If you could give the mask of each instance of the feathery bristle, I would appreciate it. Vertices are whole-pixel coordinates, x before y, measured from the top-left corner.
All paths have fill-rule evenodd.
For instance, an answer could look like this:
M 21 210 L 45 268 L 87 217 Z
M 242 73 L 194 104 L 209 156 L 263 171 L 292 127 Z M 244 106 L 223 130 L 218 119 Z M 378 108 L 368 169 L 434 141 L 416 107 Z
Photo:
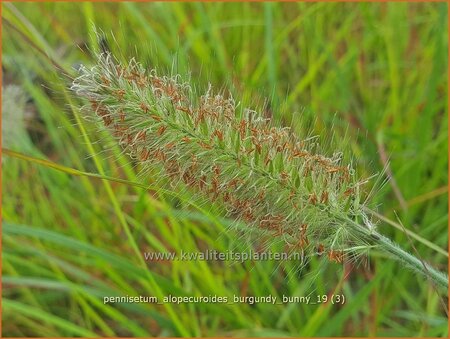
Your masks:
M 366 244 L 365 232 L 357 232 L 345 220 L 368 220 L 363 211 L 360 186 L 350 165 L 343 163 L 340 152 L 331 157 L 319 154 L 316 145 L 309 140 L 301 140 L 288 128 L 275 127 L 273 123 L 256 112 L 246 109 L 239 109 L 234 100 L 221 94 L 214 94 L 211 88 L 198 99 L 187 83 L 181 82 L 179 76 L 158 76 L 156 70 L 147 71 L 138 63 L 133 60 L 126 66 L 118 65 L 110 54 L 104 54 L 99 57 L 97 65 L 91 69 L 80 68 L 81 75 L 74 81 L 72 88 L 78 95 L 89 100 L 90 104 L 89 110 L 95 112 L 104 126 L 108 128 L 125 151 L 142 165 L 143 170 L 162 168 L 161 176 L 167 177 L 174 186 L 181 182 L 211 200 L 220 202 L 225 208 L 227 215 L 246 223 L 249 230 L 257 230 L 266 234 L 275 241 L 283 241 L 294 250 L 301 250 L 308 256 L 323 251 L 331 261 L 342 262 L 343 254 Z

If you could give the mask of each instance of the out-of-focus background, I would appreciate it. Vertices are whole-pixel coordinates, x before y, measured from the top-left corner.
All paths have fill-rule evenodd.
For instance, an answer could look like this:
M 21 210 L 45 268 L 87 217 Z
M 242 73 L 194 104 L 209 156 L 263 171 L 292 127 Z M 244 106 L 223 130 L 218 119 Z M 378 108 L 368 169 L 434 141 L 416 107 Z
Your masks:
M 346 134 L 350 141 L 345 151 L 352 155 L 361 178 L 380 172 L 389 160 L 387 175 L 393 179 L 373 198 L 371 206 L 398 228 L 380 220 L 378 230 L 443 271 L 447 268 L 448 217 L 447 176 L 447 114 L 448 33 L 447 3 L 84 3 L 2 3 L 3 46 L 2 147 L 80 170 L 138 182 L 137 171 L 117 147 L 103 147 L 109 136 L 93 127 L 77 108 L 82 103 L 69 92 L 70 78 L 79 64 L 93 65 L 96 53 L 107 47 L 123 60 L 135 57 L 145 65 L 165 72 L 190 73 L 193 85 L 204 90 L 209 82 L 216 88 L 228 88 L 244 105 L 260 107 L 285 126 L 300 120 L 320 136 L 333 130 L 338 139 Z M 446 295 L 426 281 L 374 250 L 366 266 L 326 264 L 319 257 L 297 274 L 295 263 L 257 262 L 145 262 L 136 252 L 226 250 L 233 246 L 233 232 L 225 231 L 229 222 L 211 212 L 201 212 L 165 196 L 127 185 L 74 175 L 3 154 L 2 161 L 3 273 L 2 318 L 3 336 L 90 336 L 422 336 L 447 337 Z M 270 295 L 313 296 L 334 293 L 346 295 L 346 304 L 225 305 L 221 304 L 103 304 L 103 295 L 260 296 Z M 398 222 L 398 218 L 412 234 L 408 239 Z

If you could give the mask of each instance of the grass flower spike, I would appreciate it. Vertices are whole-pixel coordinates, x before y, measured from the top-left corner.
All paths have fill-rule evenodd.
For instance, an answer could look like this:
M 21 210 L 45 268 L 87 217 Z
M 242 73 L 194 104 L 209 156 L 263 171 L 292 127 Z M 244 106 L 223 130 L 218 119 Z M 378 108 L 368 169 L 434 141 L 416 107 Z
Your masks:
M 269 242 L 284 242 L 291 251 L 302 251 L 306 257 L 322 253 L 334 262 L 342 262 L 343 258 L 356 259 L 361 252 L 371 247 L 378 247 L 417 271 L 432 277 L 434 281 L 443 285 L 448 284 L 446 277 L 399 248 L 376 231 L 365 213 L 364 200 L 360 189 L 361 185 L 351 165 L 343 161 L 342 153 L 337 152 L 331 156 L 324 155 L 313 138 L 298 138 L 291 129 L 278 127 L 255 111 L 242 108 L 230 97 L 223 94 L 215 94 L 211 88 L 199 98 L 187 83 L 183 83 L 178 76 L 159 76 L 155 70 L 147 71 L 133 59 L 128 65 L 119 65 L 110 54 L 102 54 L 93 69 L 81 68 L 80 75 L 74 82 L 72 88 L 75 93 L 89 101 L 88 111 L 94 112 L 104 126 L 109 129 L 125 151 L 142 166 L 143 171 L 161 169 L 161 178 L 166 178 L 174 185 L 186 185 L 207 199 L 220 202 L 224 207 L 228 216 L 243 221 L 250 232 L 262 233 Z

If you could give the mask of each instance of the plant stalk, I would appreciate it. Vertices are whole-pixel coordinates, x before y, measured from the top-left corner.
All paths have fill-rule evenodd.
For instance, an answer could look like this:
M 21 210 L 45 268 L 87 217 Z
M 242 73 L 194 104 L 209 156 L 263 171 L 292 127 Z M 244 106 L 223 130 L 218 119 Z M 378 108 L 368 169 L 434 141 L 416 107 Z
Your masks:
M 415 272 L 417 272 L 430 279 L 437 285 L 444 287 L 448 289 L 449 282 L 448 277 L 446 274 L 435 269 L 427 263 L 421 260 L 402 249 L 388 238 L 376 232 L 371 231 L 364 226 L 357 223 L 350 219 L 341 220 L 350 224 L 358 231 L 363 233 L 374 241 L 374 243 L 380 246 L 384 252 L 388 253 L 394 259 L 402 263 Z M 148 188 L 148 186 L 114 178 L 83 172 L 52 163 L 46 160 L 33 158 L 10 150 L 2 148 L 2 152 L 7 155 L 29 161 L 74 175 L 82 175 L 115 181 L 144 188 Z
M 374 231 L 371 235 L 375 242 L 381 246 L 384 251 L 390 254 L 392 258 L 402 263 L 406 266 L 414 271 L 419 273 L 431 280 L 437 285 L 444 287 L 448 290 L 449 281 L 448 276 L 444 273 L 437 270 L 427 263 L 402 249 L 388 238 Z

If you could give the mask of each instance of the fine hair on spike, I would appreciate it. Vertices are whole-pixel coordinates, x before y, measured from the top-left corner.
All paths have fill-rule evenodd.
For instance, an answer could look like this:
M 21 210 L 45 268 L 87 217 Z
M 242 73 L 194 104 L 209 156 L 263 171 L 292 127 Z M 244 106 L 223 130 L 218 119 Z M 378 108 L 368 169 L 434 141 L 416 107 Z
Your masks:
M 366 181 L 359 180 L 351 163 L 344 161 L 343 152 L 335 150 L 332 156 L 324 155 L 313 135 L 302 138 L 296 135 L 291 128 L 275 126 L 272 120 L 253 110 L 241 107 L 229 94 L 215 93 L 211 86 L 199 97 L 179 75 L 160 76 L 155 69 L 147 70 L 134 59 L 126 64 L 119 63 L 108 51 L 99 55 L 96 65 L 91 68 L 81 67 L 79 76 L 73 81 L 72 90 L 90 103 L 84 108 L 90 116 L 93 112 L 101 125 L 108 129 L 125 152 L 140 165 L 143 174 L 159 170 L 159 178 L 167 179 L 173 187 L 181 185 L 222 206 L 227 216 L 245 224 L 246 234 L 257 235 L 268 245 L 282 243 L 291 251 L 301 252 L 303 258 L 318 255 L 337 263 L 359 258 L 371 248 L 378 247 L 416 271 L 434 278 L 436 282 L 445 285 L 446 278 L 441 273 L 422 263 L 378 233 L 366 210 L 367 198 L 363 197 L 362 186 Z
M 88 110 L 95 112 L 100 121 L 113 135 L 128 155 L 141 164 L 144 172 L 161 168 L 161 176 L 169 179 L 172 185 L 184 184 L 213 201 L 220 201 L 229 216 L 246 223 L 249 233 L 254 231 L 268 239 L 285 242 L 290 249 L 301 251 L 307 256 L 317 254 L 317 247 L 321 247 L 331 261 L 342 262 L 342 257 L 349 249 L 362 248 L 369 242 L 344 221 L 349 218 L 356 221 L 369 221 L 363 209 L 360 186 L 351 165 L 342 162 L 342 153 L 336 151 L 331 158 L 318 153 L 315 138 L 299 139 L 290 128 L 275 126 L 271 120 L 250 109 L 239 109 L 233 98 L 213 91 L 211 85 L 199 99 L 193 94 L 189 85 L 182 82 L 179 76 L 160 76 L 154 69 L 147 71 L 133 59 L 126 65 L 121 65 L 107 52 L 99 56 L 97 65 L 90 69 L 83 67 L 79 70 L 81 74 L 74 82 L 71 89 L 91 102 Z

